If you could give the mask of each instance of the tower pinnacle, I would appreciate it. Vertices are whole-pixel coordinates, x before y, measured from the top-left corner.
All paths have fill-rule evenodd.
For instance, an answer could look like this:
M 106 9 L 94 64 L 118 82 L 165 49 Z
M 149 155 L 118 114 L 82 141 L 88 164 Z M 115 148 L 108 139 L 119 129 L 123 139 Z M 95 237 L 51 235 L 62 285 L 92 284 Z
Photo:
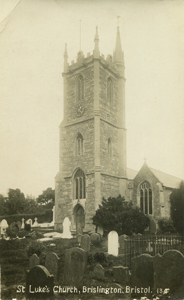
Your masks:
M 120 35 L 119 26 L 117 26 L 117 30 L 116 43 L 115 49 L 113 55 L 113 59 L 116 64 L 116 62 L 119 63 L 123 63 L 123 54 L 121 44 L 121 40 Z
M 98 30 L 98 26 L 96 26 L 96 32 L 94 40 L 95 44 L 93 53 L 95 58 L 98 58 L 100 54 L 99 49 L 99 41 Z
M 67 49 L 67 45 L 65 42 L 65 46 L 64 57 L 64 71 L 66 72 L 68 69 L 68 56 Z

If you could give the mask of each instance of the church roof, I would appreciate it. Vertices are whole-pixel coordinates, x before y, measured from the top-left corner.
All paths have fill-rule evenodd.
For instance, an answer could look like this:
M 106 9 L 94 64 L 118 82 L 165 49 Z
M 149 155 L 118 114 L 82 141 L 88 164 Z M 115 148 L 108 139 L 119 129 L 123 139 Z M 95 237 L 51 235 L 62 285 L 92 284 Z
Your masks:
M 151 171 L 164 186 L 170 188 L 178 188 L 180 183 L 183 180 L 179 178 L 166 173 L 160 171 L 153 168 L 148 167 Z M 127 169 L 127 175 L 128 179 L 133 180 L 137 174 L 138 172 L 138 171 L 128 168 Z
M 172 188 L 178 188 L 180 183 L 183 180 L 179 178 L 166 173 L 160 171 L 152 168 L 149 169 L 152 171 L 152 172 L 159 180 L 164 186 Z

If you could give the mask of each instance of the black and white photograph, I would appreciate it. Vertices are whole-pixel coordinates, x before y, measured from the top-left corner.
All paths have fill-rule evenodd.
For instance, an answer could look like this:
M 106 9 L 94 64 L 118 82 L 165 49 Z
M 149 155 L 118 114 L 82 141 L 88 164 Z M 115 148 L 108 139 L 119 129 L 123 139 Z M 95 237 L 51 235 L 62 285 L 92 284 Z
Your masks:
M 184 0 L 178 0 L 40 0 L 0 0 L 0 210 L 0 300 L 27 300 L 31 299 L 66 300 L 180 300 L 184 299 Z

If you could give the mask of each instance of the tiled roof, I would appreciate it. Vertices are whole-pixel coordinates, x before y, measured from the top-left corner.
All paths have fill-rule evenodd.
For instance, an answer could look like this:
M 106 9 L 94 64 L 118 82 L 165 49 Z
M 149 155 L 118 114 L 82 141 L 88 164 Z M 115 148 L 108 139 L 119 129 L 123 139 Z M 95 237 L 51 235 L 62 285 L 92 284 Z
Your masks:
M 149 169 L 153 172 L 153 173 L 165 187 L 176 188 L 178 188 L 180 183 L 181 183 L 182 179 L 179 178 L 168 174 L 152 168 Z
M 167 187 L 174 188 L 178 188 L 180 183 L 183 180 L 179 178 L 168 174 L 152 168 L 148 167 L 151 171 L 164 186 Z M 128 179 L 133 180 L 137 174 L 138 172 L 138 171 L 128 168 L 127 169 L 127 175 Z
M 139 172 L 136 170 L 132 170 L 134 169 L 127 168 L 127 175 L 128 179 L 133 180 L 137 174 Z

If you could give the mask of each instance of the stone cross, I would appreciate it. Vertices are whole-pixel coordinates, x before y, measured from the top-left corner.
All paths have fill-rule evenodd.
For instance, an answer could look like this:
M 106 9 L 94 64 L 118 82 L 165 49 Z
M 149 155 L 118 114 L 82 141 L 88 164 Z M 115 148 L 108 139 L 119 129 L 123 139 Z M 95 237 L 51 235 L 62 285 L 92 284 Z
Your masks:
M 118 255 L 118 235 L 116 231 L 111 231 L 110 233 L 109 231 L 108 238 L 108 254 L 110 254 L 116 256 Z

